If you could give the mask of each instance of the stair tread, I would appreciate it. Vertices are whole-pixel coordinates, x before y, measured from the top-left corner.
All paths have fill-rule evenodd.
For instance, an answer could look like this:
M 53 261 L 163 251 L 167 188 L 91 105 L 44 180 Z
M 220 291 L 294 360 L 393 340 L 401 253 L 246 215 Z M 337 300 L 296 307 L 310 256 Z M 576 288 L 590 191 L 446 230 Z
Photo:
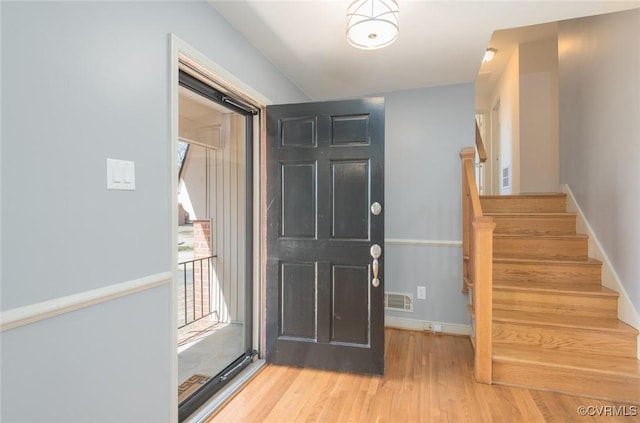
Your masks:
M 575 316 L 568 314 L 557 314 L 533 312 L 514 311 L 510 310 L 493 309 L 493 320 L 498 322 L 531 324 L 543 326 L 548 326 L 590 330 L 596 331 L 601 330 L 632 335 L 637 335 L 639 331 L 624 322 L 617 319 L 609 318 L 585 316 Z
M 566 197 L 566 193 L 556 193 L 551 192 L 547 193 L 529 193 L 521 194 L 499 195 L 480 195 L 480 199 L 511 198 L 532 198 L 543 197 L 547 198 L 552 197 Z
M 493 286 L 495 288 L 520 290 L 535 291 L 567 292 L 584 293 L 590 293 L 588 292 L 608 294 L 616 297 L 618 293 L 602 285 L 579 282 L 535 282 L 516 280 L 502 280 L 500 281 L 494 281 Z
M 592 295 L 618 297 L 619 293 L 601 285 L 578 282 L 551 282 L 547 283 L 512 280 L 504 280 L 500 281 L 494 281 L 493 288 L 506 289 L 525 291 L 542 291 L 554 293 L 567 293 L 579 295 Z
M 600 260 L 589 258 L 586 260 L 557 259 L 549 259 L 541 258 L 537 259 L 525 258 L 498 257 L 494 257 L 494 262 L 508 263 L 541 264 L 556 264 L 579 265 L 601 265 L 602 263 Z
M 498 237 L 503 238 L 533 238 L 537 239 L 541 238 L 550 239 L 588 239 L 588 235 L 582 234 L 537 234 L 533 233 L 529 234 L 521 234 L 499 233 L 493 233 L 494 238 Z
M 640 361 L 634 358 L 620 357 L 591 354 L 577 354 L 573 352 L 569 352 L 554 350 L 549 350 L 527 346 L 500 344 L 494 344 L 493 349 L 493 361 L 509 362 L 532 363 L 553 367 L 577 370 L 587 370 L 596 373 L 612 375 L 617 375 L 635 379 L 640 383 Z
M 488 212 L 483 214 L 484 216 L 497 217 L 507 217 L 511 216 L 522 217 L 574 217 L 578 215 L 573 212 Z

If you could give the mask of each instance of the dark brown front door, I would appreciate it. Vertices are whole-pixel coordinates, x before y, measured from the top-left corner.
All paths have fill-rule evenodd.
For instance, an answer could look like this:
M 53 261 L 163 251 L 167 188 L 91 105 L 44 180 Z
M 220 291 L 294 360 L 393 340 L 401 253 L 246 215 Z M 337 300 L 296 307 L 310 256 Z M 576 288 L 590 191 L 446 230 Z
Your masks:
M 267 362 L 345 371 L 383 374 L 384 370 L 384 243 L 384 100 L 380 98 L 273 106 L 267 107 L 267 257 L 266 342 Z M 376 244 L 381 247 L 382 254 L 375 265 L 370 248 Z M 373 269 L 377 267 L 377 280 Z M 378 202 L 382 207 L 371 206 Z

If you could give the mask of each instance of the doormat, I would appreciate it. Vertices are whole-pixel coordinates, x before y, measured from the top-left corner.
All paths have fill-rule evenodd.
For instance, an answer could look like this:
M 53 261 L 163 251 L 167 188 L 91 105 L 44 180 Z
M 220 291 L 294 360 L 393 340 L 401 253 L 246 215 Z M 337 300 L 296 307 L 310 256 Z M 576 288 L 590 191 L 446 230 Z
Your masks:
M 199 374 L 195 374 L 190 377 L 184 382 L 179 385 L 178 390 L 178 402 L 180 403 L 204 385 L 212 377 L 200 374 Z

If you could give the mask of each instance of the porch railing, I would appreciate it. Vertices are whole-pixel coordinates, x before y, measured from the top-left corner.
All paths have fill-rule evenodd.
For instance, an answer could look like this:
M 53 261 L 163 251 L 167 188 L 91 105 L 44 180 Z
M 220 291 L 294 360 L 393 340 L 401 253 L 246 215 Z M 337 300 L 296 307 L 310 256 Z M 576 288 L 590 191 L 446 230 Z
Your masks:
M 490 384 L 492 380 L 492 278 L 493 256 L 493 232 L 495 225 L 492 218 L 483 215 L 475 177 L 474 159 L 475 151 L 473 147 L 463 148 L 460 154 L 462 165 L 462 203 L 463 237 L 463 292 L 471 291 L 469 307 L 472 315 L 473 329 L 472 340 L 474 347 L 474 374 L 476 381 Z
M 178 287 L 179 293 L 178 327 L 179 329 L 202 319 L 213 316 L 219 319 L 217 307 L 213 306 L 212 296 L 214 289 L 215 272 L 214 261 L 217 255 L 210 256 L 178 263 L 179 275 Z

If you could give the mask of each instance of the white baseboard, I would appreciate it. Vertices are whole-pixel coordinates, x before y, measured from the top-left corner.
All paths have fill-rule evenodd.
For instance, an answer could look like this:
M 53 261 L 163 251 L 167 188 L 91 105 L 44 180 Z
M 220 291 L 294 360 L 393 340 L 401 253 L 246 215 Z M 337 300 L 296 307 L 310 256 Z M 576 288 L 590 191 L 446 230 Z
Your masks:
M 137 279 L 58 298 L 0 312 L 0 331 L 12 329 L 43 320 L 125 296 L 172 282 L 172 273 L 164 272 Z
M 562 187 L 562 191 L 567 194 L 567 211 L 577 213 L 577 219 L 576 228 L 578 233 L 589 235 L 588 248 L 589 257 L 602 261 L 602 285 L 619 293 L 618 306 L 618 318 L 636 329 L 640 330 L 640 315 L 632 303 L 628 294 L 605 251 L 587 220 L 582 210 L 578 204 L 569 186 L 565 183 Z M 637 355 L 640 360 L 640 336 L 639 334 L 637 345 L 638 350 Z
M 438 324 L 442 326 L 442 334 L 463 335 L 470 335 L 470 326 L 457 324 L 412 319 L 389 316 L 385 316 L 385 327 L 419 331 L 425 331 L 425 328 L 432 328 Z

